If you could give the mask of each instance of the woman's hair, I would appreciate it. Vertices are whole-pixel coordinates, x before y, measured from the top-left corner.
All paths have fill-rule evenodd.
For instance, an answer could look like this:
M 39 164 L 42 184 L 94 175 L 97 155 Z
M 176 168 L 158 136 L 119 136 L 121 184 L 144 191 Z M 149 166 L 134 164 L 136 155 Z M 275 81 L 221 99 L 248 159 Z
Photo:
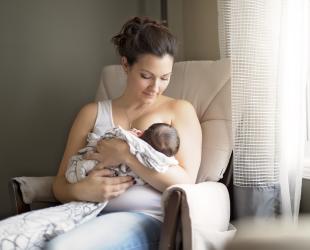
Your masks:
M 115 45 L 117 50 L 120 55 L 126 57 L 129 65 L 133 65 L 137 61 L 138 57 L 144 54 L 151 54 L 156 56 L 161 57 L 167 54 L 173 57 L 176 55 L 177 43 L 176 39 L 164 25 L 156 21 L 152 20 L 147 17 L 134 17 L 126 22 L 123 26 L 120 32 L 111 39 L 112 43 Z

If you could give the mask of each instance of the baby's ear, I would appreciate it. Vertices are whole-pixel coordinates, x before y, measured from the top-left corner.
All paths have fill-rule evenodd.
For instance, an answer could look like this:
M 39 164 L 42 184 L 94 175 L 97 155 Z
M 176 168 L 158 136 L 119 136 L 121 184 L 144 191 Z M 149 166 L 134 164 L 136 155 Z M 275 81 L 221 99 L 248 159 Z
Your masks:
M 142 136 L 144 132 L 139 130 L 137 131 L 136 132 L 137 136 L 140 137 Z
M 142 132 L 142 131 L 135 128 L 133 128 L 129 131 L 131 132 L 137 136 L 140 137 L 142 136 L 144 132 Z

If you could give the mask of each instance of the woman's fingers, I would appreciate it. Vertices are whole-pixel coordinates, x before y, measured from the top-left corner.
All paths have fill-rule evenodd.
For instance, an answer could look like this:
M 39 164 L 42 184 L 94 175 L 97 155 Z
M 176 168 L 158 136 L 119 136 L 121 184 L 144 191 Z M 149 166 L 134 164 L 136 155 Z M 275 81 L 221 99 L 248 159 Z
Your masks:
M 99 168 L 95 169 L 94 169 L 88 173 L 88 176 L 96 176 L 107 177 L 111 177 L 115 175 L 114 171 L 109 169 L 103 168 L 99 169 Z
M 107 177 L 103 179 L 103 182 L 108 185 L 116 185 L 127 182 L 133 181 L 133 177 L 131 176 L 115 176 L 115 171 L 111 169 L 104 168 L 102 169 L 93 169 L 88 175 L 88 176 L 101 177 Z
M 109 185 L 107 189 L 108 189 L 106 194 L 108 197 L 108 199 L 114 198 L 118 196 L 123 193 L 134 184 L 134 181 L 132 180 L 130 181 L 124 182 L 122 183 Z
M 120 177 L 108 177 L 104 178 L 105 186 L 105 192 L 108 199 L 114 198 L 125 192 L 125 191 L 133 185 L 134 185 L 134 181 L 132 177 L 128 176 L 124 176 Z
M 110 177 L 104 178 L 104 182 L 109 185 L 118 185 L 130 182 L 133 182 L 133 177 L 129 176 L 122 176 L 118 177 Z
M 110 191 L 111 193 L 116 192 L 122 191 L 122 190 L 124 191 L 133 185 L 133 181 L 131 180 L 132 181 L 122 183 L 120 184 L 111 185 L 110 187 Z
M 101 190 L 101 195 L 103 199 L 104 200 L 108 200 L 116 197 L 123 193 L 134 184 L 134 180 L 131 178 L 126 176 L 123 177 L 104 177 L 104 181 L 102 182 L 100 190 Z
M 130 176 L 115 176 L 115 171 L 111 169 L 102 167 L 97 165 L 88 175 L 87 179 L 88 179 L 90 183 L 94 183 L 93 184 L 94 191 L 90 191 L 96 193 L 96 197 L 95 200 L 100 201 L 108 200 L 118 196 L 124 192 L 130 187 L 134 184 L 134 179 Z

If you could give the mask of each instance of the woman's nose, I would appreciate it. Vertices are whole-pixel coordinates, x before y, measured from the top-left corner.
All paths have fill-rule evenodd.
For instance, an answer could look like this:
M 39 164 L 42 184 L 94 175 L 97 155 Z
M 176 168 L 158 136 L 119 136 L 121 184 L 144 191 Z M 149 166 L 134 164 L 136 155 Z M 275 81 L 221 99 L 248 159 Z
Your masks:
M 158 91 L 160 84 L 160 79 L 154 79 L 152 82 L 151 86 L 150 87 L 152 90 L 157 91 Z

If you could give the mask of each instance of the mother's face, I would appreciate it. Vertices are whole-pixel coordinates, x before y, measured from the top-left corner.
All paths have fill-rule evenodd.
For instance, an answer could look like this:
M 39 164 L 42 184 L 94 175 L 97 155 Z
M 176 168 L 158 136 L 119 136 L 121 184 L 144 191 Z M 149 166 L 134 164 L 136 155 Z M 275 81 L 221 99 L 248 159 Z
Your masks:
M 130 66 L 127 63 L 126 58 L 122 58 L 122 62 L 124 69 L 127 73 L 127 91 L 129 91 L 130 95 L 135 97 L 144 102 L 150 103 L 156 100 L 157 97 L 162 94 L 167 87 L 169 83 L 173 65 L 173 57 L 167 54 L 162 57 L 160 57 L 150 54 L 146 54 L 139 57 L 136 63 Z

